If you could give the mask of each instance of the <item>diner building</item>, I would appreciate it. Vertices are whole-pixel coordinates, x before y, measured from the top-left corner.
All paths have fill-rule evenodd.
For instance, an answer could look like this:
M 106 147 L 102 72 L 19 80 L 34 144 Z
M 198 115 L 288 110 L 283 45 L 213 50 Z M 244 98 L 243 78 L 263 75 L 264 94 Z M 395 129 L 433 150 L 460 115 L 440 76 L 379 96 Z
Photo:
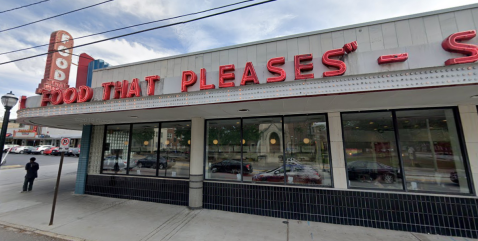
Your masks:
M 192 209 L 211 209 L 299 220 L 456 236 L 478 238 L 478 110 L 478 37 L 478 4 L 270 39 L 226 47 L 98 69 L 94 70 L 88 84 L 74 88 L 43 91 L 41 95 L 25 98 L 17 120 L 27 124 L 83 131 L 76 187 L 76 193 L 188 206 Z

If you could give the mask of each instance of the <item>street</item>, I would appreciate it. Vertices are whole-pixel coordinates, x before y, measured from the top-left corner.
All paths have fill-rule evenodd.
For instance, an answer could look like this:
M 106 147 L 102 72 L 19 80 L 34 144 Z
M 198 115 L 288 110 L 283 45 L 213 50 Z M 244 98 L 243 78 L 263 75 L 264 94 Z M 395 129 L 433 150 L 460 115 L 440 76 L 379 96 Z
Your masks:
M 54 165 L 58 165 L 60 161 L 60 156 L 40 155 L 25 154 L 21 154 L 9 153 L 6 158 L 6 163 L 2 166 L 20 165 L 24 166 L 24 165 L 29 162 L 30 157 L 34 157 L 36 158 L 36 162 L 40 165 L 40 169 L 43 166 Z M 71 163 L 77 163 L 78 159 L 78 157 L 69 157 L 65 156 L 64 159 L 64 164 Z

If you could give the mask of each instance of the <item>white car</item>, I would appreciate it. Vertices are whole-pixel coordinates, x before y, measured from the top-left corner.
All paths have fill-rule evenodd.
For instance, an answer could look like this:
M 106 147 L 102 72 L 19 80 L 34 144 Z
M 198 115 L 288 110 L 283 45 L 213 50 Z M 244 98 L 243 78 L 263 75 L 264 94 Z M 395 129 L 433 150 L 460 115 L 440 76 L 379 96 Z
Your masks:
M 12 147 L 11 153 L 22 154 L 26 152 L 24 151 L 30 148 L 34 148 L 30 146 L 18 146 L 13 148 Z
M 47 149 L 52 148 L 50 147 L 55 147 L 51 145 L 39 145 L 41 146 L 36 146 L 36 149 L 34 149 L 30 152 L 33 154 L 43 154 L 43 152 Z
M 10 148 L 17 147 L 20 145 L 12 144 L 6 144 L 8 145 L 4 145 L 4 149 L 3 152 L 9 151 L 7 150 Z

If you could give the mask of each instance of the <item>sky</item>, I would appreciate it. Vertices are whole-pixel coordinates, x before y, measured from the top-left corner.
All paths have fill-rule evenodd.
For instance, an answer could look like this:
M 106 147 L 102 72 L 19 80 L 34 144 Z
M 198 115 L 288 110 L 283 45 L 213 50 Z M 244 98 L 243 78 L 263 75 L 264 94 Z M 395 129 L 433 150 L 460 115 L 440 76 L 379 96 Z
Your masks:
M 478 3 L 478 0 L 344 0 L 340 1 L 330 0 L 279 0 L 272 2 L 190 23 L 164 28 L 75 49 L 73 53 L 77 54 L 86 53 L 96 59 L 102 59 L 112 65 L 117 65 L 234 45 L 277 37 L 396 17 L 470 4 Z M 205 10 L 241 1 L 242 0 L 115 0 L 94 7 L 5 32 L 0 32 L 0 53 L 48 43 L 51 32 L 64 30 L 77 37 L 137 24 Z M 8 64 L 0 65 L 0 96 L 11 91 L 17 96 L 33 96 L 35 91 L 44 75 L 46 56 L 43 56 Z M 0 31 L 80 8 L 99 3 L 105 0 L 49 0 L 49 1 L 5 13 L 0 13 Z M 131 32 L 197 17 L 225 10 L 221 9 L 212 12 L 161 22 L 76 40 L 74 46 Z M 48 46 L 0 56 L 0 63 L 20 58 L 47 52 Z M 40 1 L 41 0 L 2 0 L 0 12 L 6 10 Z M 70 72 L 70 86 L 75 86 L 77 68 L 72 64 Z M 11 118 L 16 118 L 17 104 L 12 111 Z M 230 9 L 253 3 L 252 2 L 225 8 Z M 78 57 L 73 56 L 73 63 L 78 63 Z M 3 105 L 0 110 L 3 117 Z

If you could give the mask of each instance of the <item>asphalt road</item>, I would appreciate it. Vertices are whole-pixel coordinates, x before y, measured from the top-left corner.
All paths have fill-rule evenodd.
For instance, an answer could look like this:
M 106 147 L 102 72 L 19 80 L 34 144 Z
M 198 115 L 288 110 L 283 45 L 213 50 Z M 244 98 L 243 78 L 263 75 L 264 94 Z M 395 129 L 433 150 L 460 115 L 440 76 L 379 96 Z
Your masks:
M 19 165 L 24 165 L 30 161 L 28 160 L 32 157 L 36 157 L 36 162 L 39 163 L 40 167 L 43 166 L 54 165 L 58 165 L 60 161 L 60 156 L 38 155 L 23 154 L 19 154 L 9 153 L 6 159 L 6 163 L 2 166 Z M 69 157 L 65 156 L 64 159 L 64 164 L 69 163 L 75 163 L 78 161 L 78 157 Z

